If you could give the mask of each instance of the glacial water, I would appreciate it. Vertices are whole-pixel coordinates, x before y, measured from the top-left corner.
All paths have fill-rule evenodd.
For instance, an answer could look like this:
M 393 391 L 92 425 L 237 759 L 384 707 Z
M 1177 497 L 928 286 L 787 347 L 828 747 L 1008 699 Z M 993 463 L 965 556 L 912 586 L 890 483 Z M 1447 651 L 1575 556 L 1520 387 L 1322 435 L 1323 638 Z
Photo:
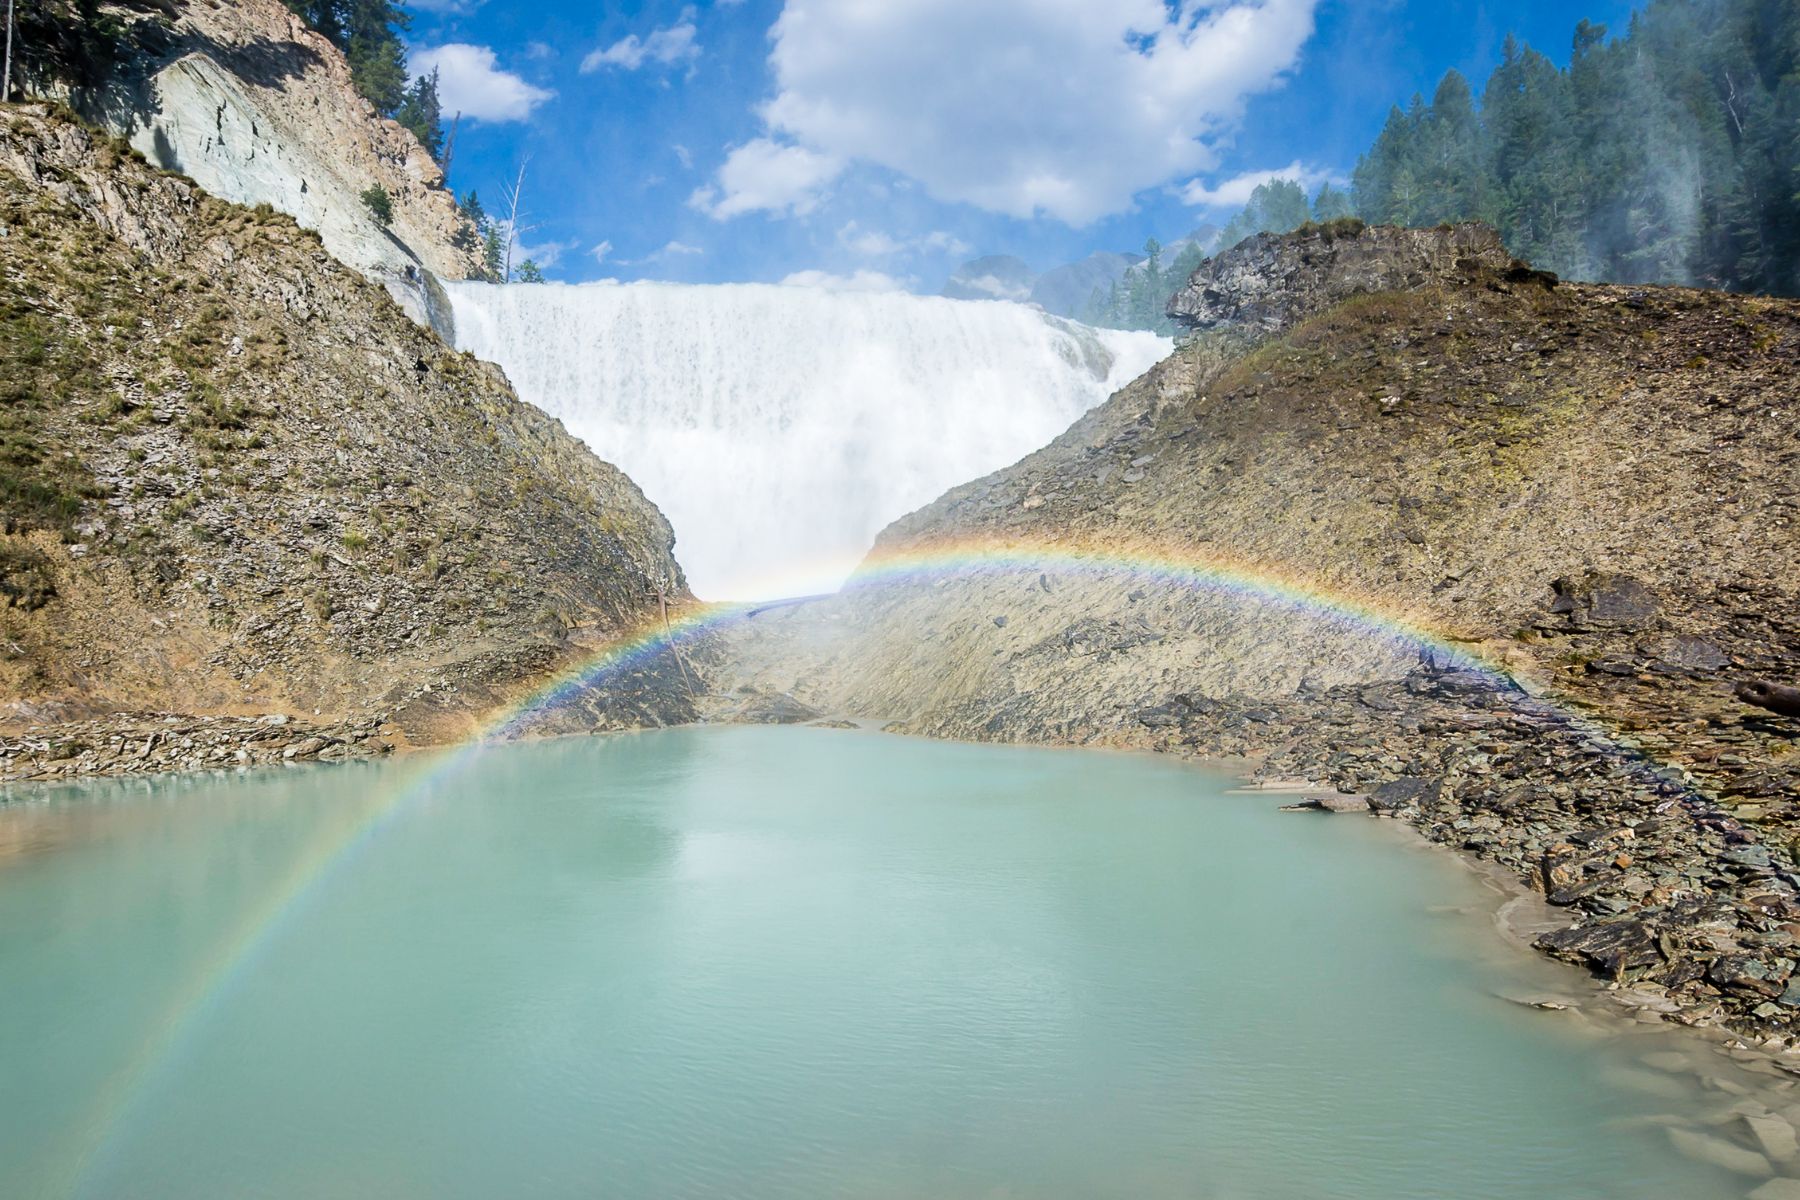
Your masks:
M 509 285 L 449 284 L 458 346 L 503 367 L 522 398 L 557 417 L 600 456 L 624 469 L 671 520 L 692 587 L 704 599 L 754 599 L 835 589 L 883 526 L 955 486 L 1005 466 L 1048 443 L 1083 413 L 1167 354 L 1172 343 L 1153 334 L 1090 329 L 1017 304 L 759 285 L 693 286 L 662 284 Z
M 5 1197 L 262 1197 L 1055 1198 L 1708 1200 L 1755 1186 L 1675 1156 L 1654 1120 L 1685 1103 L 1673 1081 L 1632 1065 L 1644 1047 L 1580 1032 L 1578 1019 L 1498 999 L 1530 961 L 1493 935 L 1478 886 L 1453 860 L 1371 820 L 1276 813 L 1280 797 L 1228 793 L 1229 779 L 1156 758 L 944 744 L 844 731 L 736 728 L 501 746 L 467 761 L 428 757 L 227 777 L 167 778 L 18 793 L 0 808 L 0 1188 Z

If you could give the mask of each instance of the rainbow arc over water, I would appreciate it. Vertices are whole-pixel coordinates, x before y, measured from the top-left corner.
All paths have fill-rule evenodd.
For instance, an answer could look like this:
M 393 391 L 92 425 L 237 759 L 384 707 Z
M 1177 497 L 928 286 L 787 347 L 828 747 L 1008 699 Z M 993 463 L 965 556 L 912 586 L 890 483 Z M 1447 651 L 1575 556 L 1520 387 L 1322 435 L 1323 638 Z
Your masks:
M 125 1120 L 152 1087 L 181 1061 L 182 1053 L 267 951 L 347 867 L 390 832 L 408 813 L 438 796 L 496 743 L 529 735 L 535 723 L 589 691 L 606 688 L 619 677 L 732 625 L 754 620 L 783 602 L 696 605 L 657 617 L 580 659 L 552 679 L 490 715 L 476 736 L 452 750 L 418 755 L 393 781 L 321 826 L 318 835 L 267 888 L 260 902 L 242 911 L 158 1011 L 143 1041 L 109 1078 L 87 1116 L 71 1134 L 64 1177 L 51 1183 L 56 1194 L 83 1195 Z M 1261 610 L 1293 613 L 1405 648 L 1429 651 L 1439 663 L 1484 675 L 1499 689 L 1517 693 L 1521 685 L 1503 664 L 1470 641 L 1350 591 L 1280 571 L 1233 560 L 1201 546 L 967 537 L 874 552 L 845 585 L 846 592 L 920 585 L 968 575 L 1072 576 L 1146 582 L 1226 597 Z M 1652 769 L 1638 749 L 1584 715 L 1558 708 L 1558 719 Z

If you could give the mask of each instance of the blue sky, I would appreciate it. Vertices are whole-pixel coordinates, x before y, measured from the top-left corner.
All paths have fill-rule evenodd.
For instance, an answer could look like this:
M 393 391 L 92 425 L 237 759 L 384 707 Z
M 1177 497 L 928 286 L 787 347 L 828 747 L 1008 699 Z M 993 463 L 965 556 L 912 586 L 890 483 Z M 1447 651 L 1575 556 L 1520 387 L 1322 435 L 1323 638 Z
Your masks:
M 1393 106 L 1458 68 L 1480 87 L 1510 30 L 1561 63 L 1581 16 L 1622 30 L 1636 4 L 1621 0 L 752 0 L 685 4 L 672 0 L 597 5 L 573 0 L 413 0 L 413 63 L 438 66 L 448 107 L 463 109 L 450 178 L 459 194 L 475 186 L 492 209 L 521 160 L 527 161 L 523 242 L 557 279 L 652 278 L 695 282 L 812 280 L 933 292 L 960 261 L 979 253 L 1013 253 L 1041 270 L 1099 249 L 1128 250 L 1228 218 L 1257 174 L 1296 166 L 1310 180 L 1345 178 Z

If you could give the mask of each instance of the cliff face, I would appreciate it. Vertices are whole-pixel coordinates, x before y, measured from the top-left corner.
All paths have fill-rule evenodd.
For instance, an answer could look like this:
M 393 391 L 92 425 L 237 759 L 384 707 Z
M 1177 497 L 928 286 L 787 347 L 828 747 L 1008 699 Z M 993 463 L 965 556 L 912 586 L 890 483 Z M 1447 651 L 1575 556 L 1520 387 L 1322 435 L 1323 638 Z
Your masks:
M 6 297 L 0 343 L 7 400 L 0 482 L 7 522 L 0 543 L 0 696 L 17 719 L 76 718 L 125 709 L 222 715 L 276 713 L 362 722 L 420 742 L 453 736 L 583 651 L 688 597 L 667 522 L 627 478 L 514 395 L 497 369 L 450 350 L 283 214 L 228 204 L 84 128 L 35 108 L 10 108 L 0 122 L 0 266 Z M 651 670 L 582 716 L 602 726 L 683 719 L 687 693 Z
M 417 277 L 421 268 L 447 279 L 466 279 L 477 269 L 474 244 L 458 237 L 459 221 L 452 196 L 442 189 L 442 173 L 408 130 L 382 117 L 356 92 L 343 56 L 277 0 L 182 0 L 167 7 L 172 16 L 125 12 L 140 28 L 139 53 L 107 88 L 68 97 L 82 115 L 125 137 L 151 164 L 187 175 L 213 196 L 244 205 L 266 204 L 319 233 L 328 252 L 367 276 L 386 282 L 417 319 L 429 319 L 428 300 Z M 359 196 L 375 185 L 388 191 L 395 211 L 390 227 L 377 226 Z

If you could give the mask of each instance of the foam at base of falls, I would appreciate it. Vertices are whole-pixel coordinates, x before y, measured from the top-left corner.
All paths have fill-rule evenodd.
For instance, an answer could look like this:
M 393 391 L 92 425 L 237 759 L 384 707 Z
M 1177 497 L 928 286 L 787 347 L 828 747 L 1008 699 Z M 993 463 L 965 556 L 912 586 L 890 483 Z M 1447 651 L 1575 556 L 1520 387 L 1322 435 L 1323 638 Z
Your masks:
M 599 455 L 626 471 L 673 522 L 679 558 L 697 595 L 710 599 L 752 599 L 836 588 L 885 524 L 958 484 L 1003 467 L 1047 443 L 1084 412 L 1168 353 L 1171 342 L 1151 334 L 1089 329 L 1016 304 L 759 285 L 590 284 L 498 285 L 449 283 L 459 347 L 502 366 L 522 397 L 560 419 Z

